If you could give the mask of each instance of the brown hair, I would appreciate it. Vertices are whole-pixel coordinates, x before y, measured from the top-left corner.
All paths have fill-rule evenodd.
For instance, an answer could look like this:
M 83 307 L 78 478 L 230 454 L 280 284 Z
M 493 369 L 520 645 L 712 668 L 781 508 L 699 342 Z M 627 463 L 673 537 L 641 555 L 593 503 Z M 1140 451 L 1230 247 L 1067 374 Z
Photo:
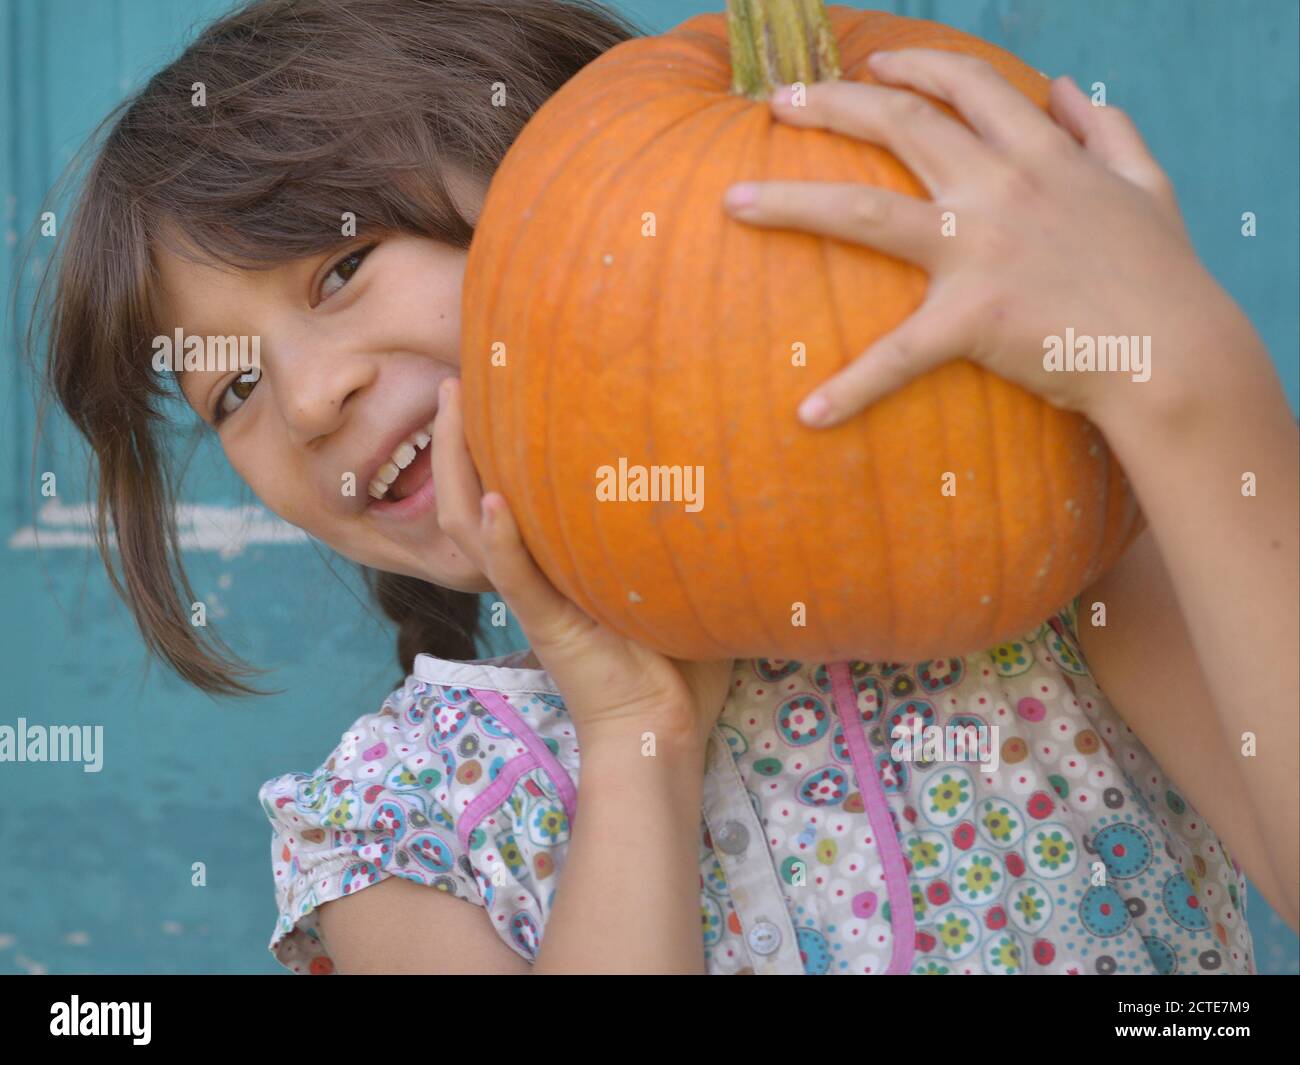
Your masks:
M 261 269 L 339 247 L 341 212 L 355 211 L 358 235 L 403 230 L 467 249 L 474 230 L 455 206 L 442 175 L 450 163 L 487 182 L 532 112 L 579 70 L 610 47 L 642 32 L 594 0 L 254 0 L 209 25 L 180 56 L 106 116 L 65 174 L 66 181 L 108 126 L 61 238 L 55 293 L 49 307 L 46 385 L 90 446 L 96 475 L 96 543 L 116 592 L 128 603 L 148 647 L 188 682 L 213 694 L 261 694 L 237 678 L 261 672 L 238 660 L 218 637 L 201 640 L 188 618 L 194 596 L 182 567 L 173 510 L 178 480 L 157 435 L 167 422 L 163 400 L 176 396 L 150 366 L 151 338 L 163 332 L 155 323 L 149 295 L 157 276 L 151 250 L 172 224 L 207 257 L 236 268 Z M 399 625 L 398 660 L 408 673 L 417 650 L 452 658 L 474 658 L 479 598 L 401 575 L 365 571 L 366 580 L 383 611 Z M 493 85 L 505 84 L 507 106 L 493 106 Z M 196 82 L 205 86 L 206 106 L 192 105 Z M 120 576 L 109 551 L 114 534 L 120 554 Z M 37 293 L 38 308 L 49 278 L 48 269 Z

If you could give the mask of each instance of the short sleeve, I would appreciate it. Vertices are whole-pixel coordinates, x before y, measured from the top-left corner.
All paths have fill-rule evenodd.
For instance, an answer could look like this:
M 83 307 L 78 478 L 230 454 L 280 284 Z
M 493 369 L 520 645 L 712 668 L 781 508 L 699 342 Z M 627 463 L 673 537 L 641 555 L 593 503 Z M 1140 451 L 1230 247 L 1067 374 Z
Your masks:
M 411 715 L 404 712 L 398 690 L 379 712 L 358 718 L 324 764 L 312 774 L 291 772 L 265 782 L 258 796 L 272 827 L 272 862 L 279 919 L 268 947 L 282 964 L 296 973 L 327 975 L 335 970 L 318 928 L 318 908 L 325 903 L 354 893 L 396 875 L 483 907 L 483 888 L 458 838 L 452 813 L 434 797 L 449 768 L 443 756 L 423 741 L 422 730 L 411 728 Z

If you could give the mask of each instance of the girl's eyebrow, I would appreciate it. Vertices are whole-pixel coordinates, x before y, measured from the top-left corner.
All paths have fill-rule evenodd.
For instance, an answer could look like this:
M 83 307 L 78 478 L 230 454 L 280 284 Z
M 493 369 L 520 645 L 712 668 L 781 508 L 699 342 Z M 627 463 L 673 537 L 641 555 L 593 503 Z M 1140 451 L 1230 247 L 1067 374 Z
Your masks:
M 333 262 L 335 257 L 341 255 L 340 247 L 332 247 L 304 256 L 299 259 L 276 264 L 269 269 L 268 274 L 278 275 L 276 284 L 292 289 L 301 284 L 304 278 L 311 279 L 323 266 Z M 191 378 L 197 375 L 185 370 L 182 362 L 173 372 L 183 396 L 205 421 L 207 420 L 200 406 L 192 402 L 184 387 L 187 372 Z M 233 336 L 237 338 L 242 334 L 226 332 L 215 333 L 207 332 L 198 332 L 182 327 L 184 337 L 197 336 Z M 168 334 L 155 334 L 168 336 L 175 356 L 175 328 Z M 197 374 L 221 374 L 223 370 L 199 370 Z M 344 244 L 352 244 L 356 241 L 349 241 Z M 363 245 L 358 245 L 357 250 Z
M 181 330 L 183 340 L 187 340 L 191 337 L 203 338 L 205 352 L 209 347 L 207 337 L 234 337 L 237 345 L 238 338 L 242 335 L 252 336 L 252 333 L 244 334 L 227 329 L 214 331 L 206 327 L 202 330 L 196 330 L 178 322 L 168 331 L 155 334 L 155 337 L 166 337 L 172 350 L 172 355 L 177 361 L 177 368 L 171 371 L 178 381 L 183 380 L 187 372 L 191 377 L 209 373 L 216 374 L 226 372 L 219 369 L 192 371 L 185 370 L 182 359 L 184 352 L 176 348 L 176 330 Z M 170 315 L 157 315 L 156 318 L 168 318 L 175 321 Z M 155 321 L 154 328 L 159 328 Z

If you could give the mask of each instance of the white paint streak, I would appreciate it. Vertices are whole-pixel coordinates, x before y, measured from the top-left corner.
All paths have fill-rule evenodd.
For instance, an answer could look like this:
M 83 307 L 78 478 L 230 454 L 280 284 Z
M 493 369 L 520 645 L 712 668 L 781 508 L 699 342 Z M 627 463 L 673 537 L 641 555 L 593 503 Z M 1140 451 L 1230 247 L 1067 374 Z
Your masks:
M 233 506 L 183 503 L 176 506 L 176 523 L 182 550 L 217 552 L 224 560 L 237 556 L 252 544 L 300 544 L 310 542 L 307 534 L 257 505 Z M 80 548 L 93 546 L 94 505 L 87 503 L 66 505 L 52 498 L 40 507 L 36 525 L 20 528 L 11 535 L 7 546 L 12 549 Z M 115 542 L 115 536 L 110 532 L 110 542 Z

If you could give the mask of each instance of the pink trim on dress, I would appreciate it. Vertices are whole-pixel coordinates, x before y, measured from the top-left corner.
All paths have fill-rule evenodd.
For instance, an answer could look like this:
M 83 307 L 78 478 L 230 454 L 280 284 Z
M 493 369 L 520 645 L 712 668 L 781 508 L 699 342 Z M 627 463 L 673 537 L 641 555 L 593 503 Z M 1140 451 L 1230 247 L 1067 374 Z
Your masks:
M 501 807 L 512 792 L 520 776 L 537 767 L 537 761 L 534 755 L 530 752 L 515 757 L 503 767 L 488 788 L 475 797 L 463 811 L 457 825 L 457 834 L 464 850 L 469 851 L 468 838 L 484 817 Z
M 848 662 L 827 664 L 832 683 L 836 711 L 842 726 L 864 803 L 880 852 L 890 903 L 893 943 L 892 958 L 885 975 L 908 974 L 915 954 L 915 919 L 909 879 L 907 874 L 900 843 L 864 732 Z
M 503 721 L 514 735 L 527 749 L 550 778 L 557 791 L 571 826 L 574 821 L 576 806 L 576 789 L 570 776 L 542 739 L 536 734 L 519 713 L 500 693 L 485 689 L 470 688 L 470 693 L 492 711 L 493 715 Z

